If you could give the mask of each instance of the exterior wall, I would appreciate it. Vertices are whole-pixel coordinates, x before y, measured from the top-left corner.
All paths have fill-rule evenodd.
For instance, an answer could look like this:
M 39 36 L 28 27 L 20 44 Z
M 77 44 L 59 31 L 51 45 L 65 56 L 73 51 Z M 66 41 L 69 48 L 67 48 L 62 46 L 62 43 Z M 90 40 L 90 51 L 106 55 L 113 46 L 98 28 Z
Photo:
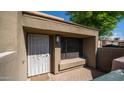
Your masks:
M 106 46 L 107 45 L 112 44 L 112 41 L 108 40 L 102 40 L 102 46 Z
M 56 36 L 54 36 L 53 39 L 53 45 L 54 43 L 53 52 L 53 61 L 54 59 L 53 64 L 54 62 L 53 70 L 54 74 L 55 74 L 59 73 L 59 66 L 58 68 L 60 61 L 61 63 L 61 54 L 60 41 L 58 44 L 56 41 Z
M 2 59 L 2 62 L 0 62 L 0 78 L 1 76 L 0 80 L 26 80 L 26 78 L 25 74 L 26 70 L 23 68 L 25 67 L 23 63 L 21 59 L 22 59 L 22 54 L 24 57 L 24 51 L 21 50 L 25 47 L 21 47 L 24 45 L 22 41 L 23 36 L 22 32 L 23 33 L 20 17 L 21 17 L 21 12 L 0 12 L 0 33 L 1 31 L 0 38 L 0 53 L 8 51 L 14 51 L 14 53 L 10 55 L 9 54 L 7 58 L 6 56 L 1 58 L 0 59 Z M 11 59 L 6 59 L 9 57 Z
M 37 28 L 37 32 L 39 28 L 39 33 L 51 34 L 55 35 L 53 36 L 60 35 L 70 37 L 68 36 L 78 37 L 79 34 L 79 37 L 84 39 L 84 44 L 83 48 L 84 47 L 83 51 L 86 59 L 87 59 L 87 65 L 95 68 L 96 66 L 96 58 L 95 60 L 96 52 L 97 40 L 98 32 L 94 30 L 89 29 L 80 27 L 78 26 L 72 25 L 65 23 L 52 20 L 46 19 L 40 17 L 27 14 L 23 14 L 23 26 L 27 29 L 33 28 L 32 29 L 32 30 Z M 59 73 L 59 69 L 58 65 L 60 64 L 61 60 L 61 50 L 60 45 L 59 47 L 56 43 L 55 37 L 53 39 L 53 51 L 52 56 L 53 54 L 52 62 L 54 63 L 53 66 L 52 72 L 55 73 L 53 74 Z M 51 32 L 51 33 L 48 32 L 52 31 Z M 35 31 L 36 33 L 36 30 L 34 30 Z
M 0 80 L 27 80 L 27 62 L 26 43 L 25 32 L 24 27 L 28 27 L 31 28 L 40 29 L 36 31 L 39 33 L 40 33 L 40 31 L 44 33 L 45 33 L 47 29 L 47 34 L 51 34 L 53 32 L 55 33 L 53 34 L 52 35 L 52 45 L 53 43 L 52 49 L 52 53 L 51 64 L 53 67 L 53 71 L 55 74 L 59 73 L 59 65 L 61 61 L 61 52 L 60 43 L 56 43 L 56 34 L 61 34 L 61 32 L 65 34 L 62 35 L 66 35 L 68 34 L 77 37 L 77 35 L 81 35 L 79 36 L 83 38 L 84 42 L 83 47 L 84 47 L 83 51 L 86 59 L 87 59 L 87 65 L 95 68 L 96 64 L 95 59 L 96 48 L 96 44 L 98 32 L 94 30 L 84 28 L 68 24 L 60 22 L 49 20 L 40 20 L 43 18 L 36 18 L 28 16 L 24 17 L 22 14 L 22 12 L 0 12 L 0 32 L 1 30 L 0 39 L 0 53 L 2 53 L 8 51 L 14 51 L 14 53 L 6 57 L 0 57 Z M 51 33 L 48 32 L 52 31 Z
M 7 55 L 11 57 L 12 58 L 7 60 L 6 58 L 7 58 L 6 56 L 1 58 L 0 59 L 1 59 L 0 62 L 1 60 L 0 65 L 0 80 L 17 80 L 18 77 L 17 74 L 18 73 L 17 70 L 14 69 L 18 69 L 16 60 L 17 54 L 17 37 L 16 39 L 17 35 L 17 13 L 15 12 L 0 12 L 0 34 L 1 32 L 0 37 L 0 53 L 3 53 L 7 51 L 15 51 L 15 53 L 11 55 Z
M 83 53 L 85 60 L 86 58 L 86 61 L 87 65 L 91 67 L 96 68 L 96 48 L 97 44 L 98 40 L 97 42 L 97 37 L 90 37 L 88 38 L 84 38 L 83 41 L 83 51 L 84 55 Z
M 25 33 L 23 29 L 22 22 L 22 13 L 20 12 L 18 12 L 18 20 L 17 35 L 17 54 L 18 52 L 17 56 L 18 68 L 18 80 L 27 80 L 27 56 L 26 51 L 27 53 L 26 49 L 26 45 L 27 41 L 26 43 Z
M 99 47 L 97 48 L 102 47 L 102 41 L 100 40 L 98 40 L 98 41 L 97 47 Z
M 93 36 L 97 36 L 98 32 L 99 31 L 94 30 L 81 27 L 75 25 L 71 25 L 66 23 L 56 21 L 43 18 L 35 16 L 24 14 L 23 15 L 23 25 L 24 27 L 35 28 L 44 30 L 51 31 L 55 32 L 55 34 L 65 33 L 68 34 L 66 33 L 73 34 L 82 35 Z
M 113 59 L 115 59 L 119 57 L 124 56 L 124 48 L 98 48 L 97 55 L 97 67 L 99 70 L 107 72 L 111 71 L 111 68 Z
M 102 42 L 101 46 L 104 46 L 112 44 L 115 45 L 119 45 L 119 41 L 117 40 L 101 40 L 101 44 Z
M 111 44 L 118 45 L 119 45 L 118 41 L 115 41 Z
M 17 74 L 18 73 L 16 69 L 15 71 L 15 67 L 17 70 L 16 64 L 17 66 L 16 60 L 17 54 L 18 53 L 14 52 L 13 53 L 0 58 L 0 81 L 4 80 L 8 81 L 6 80 L 17 80 L 18 77 Z
M 119 46 L 124 46 L 124 42 L 119 42 Z
M 0 54 L 1 52 L 10 51 L 16 51 L 17 45 L 17 37 L 16 39 L 17 35 L 17 13 L 15 12 L 0 12 Z

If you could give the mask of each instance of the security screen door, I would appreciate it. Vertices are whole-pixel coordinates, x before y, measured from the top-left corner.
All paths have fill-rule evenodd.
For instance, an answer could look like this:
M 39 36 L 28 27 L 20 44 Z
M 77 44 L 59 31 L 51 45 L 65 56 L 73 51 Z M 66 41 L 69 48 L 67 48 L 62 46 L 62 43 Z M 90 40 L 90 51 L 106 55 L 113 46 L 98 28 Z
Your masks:
M 32 34 L 28 34 L 28 76 L 32 76 L 40 74 L 46 73 L 50 71 L 50 62 L 49 47 L 49 37 L 48 35 Z

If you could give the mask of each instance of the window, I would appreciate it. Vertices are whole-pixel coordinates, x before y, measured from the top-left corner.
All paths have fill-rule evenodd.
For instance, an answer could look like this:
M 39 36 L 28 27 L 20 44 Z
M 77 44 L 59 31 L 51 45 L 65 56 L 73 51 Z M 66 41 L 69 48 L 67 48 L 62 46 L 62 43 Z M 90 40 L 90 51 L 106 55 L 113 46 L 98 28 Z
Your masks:
M 82 39 L 74 38 L 68 38 L 62 37 L 61 40 L 61 59 L 66 59 L 77 58 L 82 56 L 82 51 L 83 53 L 82 48 L 83 48 L 82 45 Z

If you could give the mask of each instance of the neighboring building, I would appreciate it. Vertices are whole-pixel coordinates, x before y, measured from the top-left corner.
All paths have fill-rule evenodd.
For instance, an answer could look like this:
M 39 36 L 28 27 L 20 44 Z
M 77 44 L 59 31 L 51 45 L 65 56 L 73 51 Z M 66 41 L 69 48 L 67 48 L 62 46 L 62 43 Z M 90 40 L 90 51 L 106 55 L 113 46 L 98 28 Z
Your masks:
M 119 46 L 124 46 L 124 40 L 120 40 L 119 42 Z
M 124 40 L 99 40 L 98 43 L 98 47 L 100 47 L 110 45 L 120 46 L 124 46 Z
M 118 45 L 118 41 L 116 40 L 102 40 L 102 46 L 111 45 L 111 44 L 114 45 Z
M 97 47 L 98 31 L 95 29 L 91 28 L 83 27 L 79 25 L 68 22 L 65 22 L 63 19 L 56 17 L 44 14 L 37 12 L 0 12 L 0 80 L 30 80 L 31 77 L 39 75 L 51 73 L 58 74 L 60 73 L 68 70 L 75 67 L 82 66 L 85 64 L 88 66 L 95 68 L 96 66 L 96 51 Z

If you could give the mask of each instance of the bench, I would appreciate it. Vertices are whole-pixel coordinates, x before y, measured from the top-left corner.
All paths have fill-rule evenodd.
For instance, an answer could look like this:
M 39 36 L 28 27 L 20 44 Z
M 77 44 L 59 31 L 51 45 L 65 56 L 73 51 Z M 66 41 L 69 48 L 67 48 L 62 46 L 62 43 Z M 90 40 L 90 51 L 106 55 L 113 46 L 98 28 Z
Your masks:
M 64 70 L 70 68 L 83 65 L 86 63 L 86 60 L 82 58 L 75 58 L 73 59 L 69 59 L 61 60 L 61 64 L 60 62 L 59 67 L 60 70 Z

